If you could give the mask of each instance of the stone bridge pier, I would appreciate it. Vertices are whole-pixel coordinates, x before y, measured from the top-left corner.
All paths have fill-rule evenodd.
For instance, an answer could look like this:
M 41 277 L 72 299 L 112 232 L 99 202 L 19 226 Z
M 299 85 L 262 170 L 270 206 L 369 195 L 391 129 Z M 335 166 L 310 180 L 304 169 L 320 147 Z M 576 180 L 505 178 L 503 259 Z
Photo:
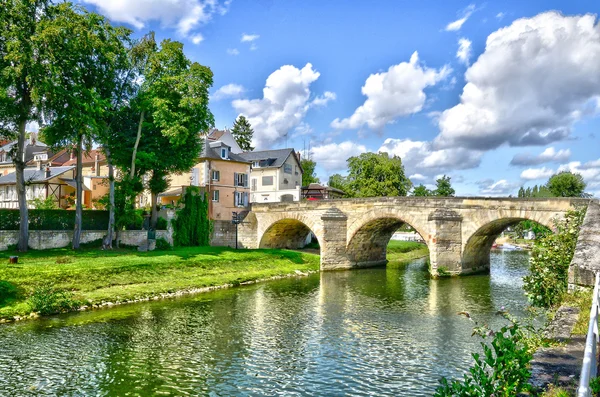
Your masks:
M 564 198 L 547 199 L 479 198 L 441 198 L 385 197 L 381 198 L 329 200 L 286 203 L 254 204 L 240 228 L 239 241 L 242 246 L 249 248 L 303 248 L 311 231 L 319 242 L 321 253 L 321 270 L 349 269 L 382 265 L 386 264 L 387 246 L 394 232 L 407 223 L 421 236 L 428 247 L 431 274 L 464 274 L 488 271 L 490 266 L 490 250 L 495 240 L 506 228 L 523 220 L 532 220 L 553 229 L 554 219 L 564 216 L 565 212 L 577 205 L 588 205 L 589 200 Z

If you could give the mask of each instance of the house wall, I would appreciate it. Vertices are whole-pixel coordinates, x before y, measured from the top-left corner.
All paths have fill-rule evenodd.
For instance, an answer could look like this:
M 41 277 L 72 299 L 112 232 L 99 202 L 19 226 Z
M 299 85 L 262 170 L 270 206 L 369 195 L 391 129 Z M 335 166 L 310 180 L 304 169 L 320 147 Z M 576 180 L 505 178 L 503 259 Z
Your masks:
M 42 183 L 37 183 L 26 186 L 26 190 L 27 202 L 37 198 L 41 199 L 45 199 L 52 194 L 50 186 L 55 187 L 58 185 L 62 185 L 61 196 L 75 190 L 59 179 L 64 178 L 69 179 L 73 178 L 73 169 L 57 177 L 53 178 L 46 182 Z M 0 186 L 0 208 L 19 209 L 16 185 L 12 185 L 4 185 Z M 59 205 L 59 198 L 55 193 L 54 196 Z
M 285 173 L 285 164 L 278 168 L 252 168 L 249 185 L 251 189 L 251 203 L 280 202 L 283 195 L 293 195 L 293 201 L 300 201 L 300 189 L 302 182 L 302 172 L 295 158 L 291 154 L 288 158 L 285 163 L 291 167 L 291 173 Z M 263 185 L 263 177 L 269 177 L 273 177 L 273 185 Z M 256 189 L 252 188 L 256 185 Z
M 249 174 L 250 170 L 249 164 L 226 161 L 210 160 L 210 167 L 210 171 L 218 170 L 220 173 L 220 177 L 219 181 L 213 181 L 212 179 L 205 184 L 210 202 L 209 207 L 209 212 L 212 220 L 231 220 L 232 213 L 246 209 L 244 206 L 239 207 L 234 205 L 234 192 L 245 192 L 249 193 L 249 187 L 234 186 L 234 173 L 244 173 Z M 213 191 L 219 190 L 219 198 L 218 202 L 212 200 Z M 204 168 L 208 171 L 209 167 Z

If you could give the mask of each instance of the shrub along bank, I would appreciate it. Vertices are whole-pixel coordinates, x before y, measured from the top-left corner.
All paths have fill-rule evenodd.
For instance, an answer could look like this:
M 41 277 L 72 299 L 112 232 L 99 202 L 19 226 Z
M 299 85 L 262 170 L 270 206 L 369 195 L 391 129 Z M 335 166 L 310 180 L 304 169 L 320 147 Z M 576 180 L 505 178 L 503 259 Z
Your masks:
M 283 250 L 236 250 L 219 247 L 188 247 L 162 251 L 142 252 L 127 250 L 104 251 L 92 250 L 73 251 L 66 249 L 43 251 L 33 251 L 20 255 L 18 264 L 9 264 L 8 257 L 15 253 L 0 253 L 0 318 L 6 319 L 38 312 L 42 314 L 70 311 L 86 305 L 133 300 L 166 293 L 205 287 L 239 283 L 293 273 L 297 271 L 315 271 L 319 269 L 319 257 L 313 254 Z

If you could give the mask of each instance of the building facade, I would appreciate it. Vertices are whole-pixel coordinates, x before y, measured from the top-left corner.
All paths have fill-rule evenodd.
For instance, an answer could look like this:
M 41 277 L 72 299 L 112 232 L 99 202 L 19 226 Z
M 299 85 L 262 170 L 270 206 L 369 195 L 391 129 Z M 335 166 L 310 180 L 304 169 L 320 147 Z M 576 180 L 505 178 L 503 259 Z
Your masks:
M 303 171 L 300 163 L 299 156 L 292 148 L 287 149 L 259 151 L 241 153 L 240 156 L 251 163 L 250 182 L 250 203 L 257 203 L 291 201 L 299 201 L 301 194 L 302 175 Z

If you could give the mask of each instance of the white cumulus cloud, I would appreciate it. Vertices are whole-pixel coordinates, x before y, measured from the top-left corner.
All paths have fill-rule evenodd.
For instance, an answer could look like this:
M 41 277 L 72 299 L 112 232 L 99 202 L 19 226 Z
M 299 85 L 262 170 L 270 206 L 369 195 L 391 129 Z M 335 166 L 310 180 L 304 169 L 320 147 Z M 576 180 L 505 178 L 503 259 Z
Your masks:
M 190 37 L 196 45 L 200 42 L 198 34 L 193 34 L 201 25 L 211 21 L 216 14 L 222 15 L 226 13 L 231 1 L 220 2 L 216 0 L 177 0 L 166 2 L 162 0 L 81 0 L 85 3 L 97 6 L 98 11 L 108 16 L 111 20 L 130 24 L 139 29 L 144 28 L 149 21 L 157 21 L 165 28 L 174 28 L 182 37 Z
M 465 23 L 475 10 L 475 6 L 476 5 L 472 4 L 467 7 L 461 12 L 461 18 L 449 23 L 445 28 L 446 31 L 456 31 L 460 30 L 464 23 Z
M 254 129 L 253 146 L 260 148 L 265 148 L 280 140 L 297 127 L 303 120 L 308 110 L 311 106 L 311 96 L 310 85 L 318 79 L 320 75 L 309 62 L 301 70 L 291 65 L 284 65 L 270 75 L 263 90 L 263 98 L 257 99 L 238 99 L 231 102 L 234 109 L 247 118 Z
M 217 100 L 234 97 L 238 97 L 245 92 L 245 88 L 238 84 L 230 83 L 219 88 L 212 96 L 213 99 Z
M 406 171 L 408 175 L 415 174 L 431 177 L 440 174 L 448 174 L 454 170 L 469 169 L 478 167 L 481 161 L 482 152 L 459 148 L 454 148 L 435 150 L 431 142 L 423 141 L 413 141 L 409 139 L 401 139 L 387 138 L 378 150 L 380 152 L 387 152 L 390 156 L 395 155 L 399 156 L 402 160 Z
M 530 153 L 519 153 L 514 156 L 510 163 L 511 165 L 522 166 L 537 165 L 545 163 L 552 162 L 563 163 L 569 160 L 571 153 L 570 149 L 562 149 L 557 151 L 554 147 L 548 147 L 543 152 L 538 155 L 533 155 Z
M 231 48 L 233 49 L 228 49 L 226 50 L 227 54 L 232 55 L 239 55 L 239 50 L 236 48 Z
M 520 178 L 527 180 L 546 179 L 555 174 L 554 170 L 544 167 L 540 168 L 529 168 L 521 172 Z
M 460 38 L 458 42 L 459 46 L 456 55 L 460 62 L 468 66 L 470 61 L 471 54 L 472 48 L 472 42 L 469 40 L 465 38 Z
M 484 52 L 465 74 L 466 83 L 458 105 L 444 111 L 439 119 L 440 134 L 436 139 L 436 145 L 443 147 L 459 146 L 485 150 L 495 148 L 506 143 L 513 146 L 526 145 L 545 145 L 568 137 L 573 123 L 585 116 L 594 112 L 592 105 L 600 93 L 600 30 L 594 15 L 564 16 L 556 12 L 546 12 L 533 17 L 516 20 L 512 24 L 489 35 Z
M 518 184 L 510 182 L 504 179 L 496 181 L 489 179 L 481 181 L 478 182 L 480 194 L 487 196 L 508 196 L 514 193 L 514 192 L 519 186 Z
M 326 91 L 322 96 L 318 96 L 312 101 L 312 105 L 315 106 L 326 106 L 329 101 L 331 101 L 336 100 L 337 96 L 334 92 Z
M 346 141 L 341 143 L 331 143 L 312 147 L 311 151 L 313 160 L 328 173 L 345 170 L 347 167 L 347 159 L 361 154 L 367 152 L 366 146 L 350 141 Z
M 257 34 L 248 34 L 244 33 L 241 38 L 241 42 L 252 42 L 256 40 L 261 36 Z
M 330 125 L 335 129 L 357 129 L 365 125 L 374 130 L 379 130 L 385 125 L 400 117 L 412 114 L 421 111 L 427 98 L 424 89 L 435 84 L 447 77 L 451 70 L 447 65 L 438 70 L 425 67 L 419 63 L 418 53 L 414 51 L 409 62 L 404 62 L 390 67 L 387 72 L 373 74 L 368 77 L 361 91 L 367 98 L 363 105 L 357 108 L 352 116 L 341 120 L 336 118 Z

